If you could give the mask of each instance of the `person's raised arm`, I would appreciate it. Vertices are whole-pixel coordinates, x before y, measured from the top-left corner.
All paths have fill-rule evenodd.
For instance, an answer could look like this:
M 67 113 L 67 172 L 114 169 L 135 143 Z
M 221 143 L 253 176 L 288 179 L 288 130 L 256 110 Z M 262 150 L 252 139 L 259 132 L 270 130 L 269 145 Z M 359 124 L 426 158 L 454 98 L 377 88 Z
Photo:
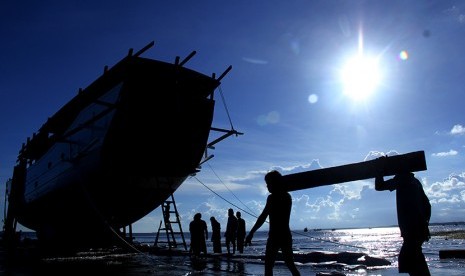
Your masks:
M 269 197 L 268 197 L 266 205 L 264 209 L 257 219 L 257 220 L 252 228 L 246 238 L 245 244 L 246 246 L 252 243 L 251 242 L 251 241 L 255 232 L 262 226 L 269 214 Z
M 392 191 L 396 188 L 395 181 L 392 179 L 385 181 L 384 178 L 384 170 L 386 161 L 386 157 L 384 156 L 376 159 L 378 163 L 377 168 L 377 175 L 375 178 L 375 190 L 377 191 L 381 191 L 388 190 Z

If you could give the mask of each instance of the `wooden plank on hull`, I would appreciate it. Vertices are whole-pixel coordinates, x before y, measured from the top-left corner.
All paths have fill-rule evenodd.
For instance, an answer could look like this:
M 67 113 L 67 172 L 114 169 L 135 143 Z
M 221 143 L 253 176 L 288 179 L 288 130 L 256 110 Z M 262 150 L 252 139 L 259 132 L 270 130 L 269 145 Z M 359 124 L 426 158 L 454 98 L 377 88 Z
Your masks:
M 403 171 L 414 172 L 427 170 L 425 155 L 423 150 L 414 152 L 377 159 L 333 167 L 314 170 L 286 175 L 283 176 L 287 191 L 292 191 L 305 189 L 328 185 L 367 179 L 373 178 L 382 173 L 383 176 L 391 176 L 399 173 Z

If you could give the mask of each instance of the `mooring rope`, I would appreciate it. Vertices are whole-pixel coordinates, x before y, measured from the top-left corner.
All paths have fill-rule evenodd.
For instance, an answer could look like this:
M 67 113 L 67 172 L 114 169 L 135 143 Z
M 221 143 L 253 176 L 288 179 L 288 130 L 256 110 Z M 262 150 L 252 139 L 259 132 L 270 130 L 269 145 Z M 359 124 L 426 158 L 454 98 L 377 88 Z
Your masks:
M 226 113 L 232 130 L 234 130 L 234 129 L 231 117 L 230 118 L 230 114 L 227 106 L 226 101 L 223 94 L 221 86 L 218 86 L 218 91 L 219 89 L 220 94 L 225 110 Z
M 236 199 L 252 213 L 254 213 L 246 204 L 239 199 L 234 192 L 230 189 L 229 188 L 222 180 L 214 170 L 208 161 L 207 163 L 212 172 L 217 178 L 226 188 Z M 253 215 L 256 217 L 258 217 L 255 214 Z M 199 181 L 198 178 L 197 180 Z M 232 204 L 231 202 L 230 204 Z

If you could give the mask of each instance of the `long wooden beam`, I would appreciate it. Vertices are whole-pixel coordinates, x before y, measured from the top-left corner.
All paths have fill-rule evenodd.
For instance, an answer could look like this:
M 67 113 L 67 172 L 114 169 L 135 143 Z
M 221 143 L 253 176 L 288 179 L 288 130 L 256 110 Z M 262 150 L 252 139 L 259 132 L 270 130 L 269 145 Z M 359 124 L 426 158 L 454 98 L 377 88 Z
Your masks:
M 424 151 L 414 152 L 377 159 L 333 167 L 314 170 L 286 175 L 283 175 L 283 180 L 286 185 L 287 191 L 293 191 L 353 181 L 373 178 L 380 174 L 384 176 L 389 176 L 397 174 L 403 171 L 413 172 L 427 170 L 426 161 Z

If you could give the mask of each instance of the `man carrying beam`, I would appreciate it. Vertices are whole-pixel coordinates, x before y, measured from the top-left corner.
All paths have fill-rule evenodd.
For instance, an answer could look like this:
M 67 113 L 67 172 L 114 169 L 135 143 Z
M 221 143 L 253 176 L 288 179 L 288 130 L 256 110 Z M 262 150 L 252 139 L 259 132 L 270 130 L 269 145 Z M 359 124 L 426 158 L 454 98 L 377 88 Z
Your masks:
M 421 184 L 412 172 L 427 170 L 424 150 L 405 154 L 379 158 L 367 161 L 297 173 L 282 176 L 282 181 L 286 186 L 286 191 L 293 191 L 365 179 L 375 178 L 375 187 L 376 191 L 391 190 L 396 190 L 396 199 L 398 222 L 402 237 L 404 241 L 399 256 L 399 273 L 408 273 L 413 276 L 419 275 L 424 276 L 430 275 L 422 250 L 422 244 L 430 238 L 428 226 L 431 214 L 431 206 L 424 192 Z M 391 176 L 396 175 L 391 179 L 384 181 L 384 176 Z
M 382 172 L 375 178 L 375 190 L 380 191 L 388 190 L 391 191 L 396 190 L 396 201 L 398 224 L 403 241 L 398 260 L 398 267 L 399 273 L 408 273 L 413 276 L 428 276 L 430 274 L 422 249 L 422 244 L 430 239 L 430 234 L 428 226 L 431 214 L 431 206 L 420 182 L 410 171 L 401 171 L 390 179 L 385 181 Z M 377 158 L 382 162 L 385 157 Z

